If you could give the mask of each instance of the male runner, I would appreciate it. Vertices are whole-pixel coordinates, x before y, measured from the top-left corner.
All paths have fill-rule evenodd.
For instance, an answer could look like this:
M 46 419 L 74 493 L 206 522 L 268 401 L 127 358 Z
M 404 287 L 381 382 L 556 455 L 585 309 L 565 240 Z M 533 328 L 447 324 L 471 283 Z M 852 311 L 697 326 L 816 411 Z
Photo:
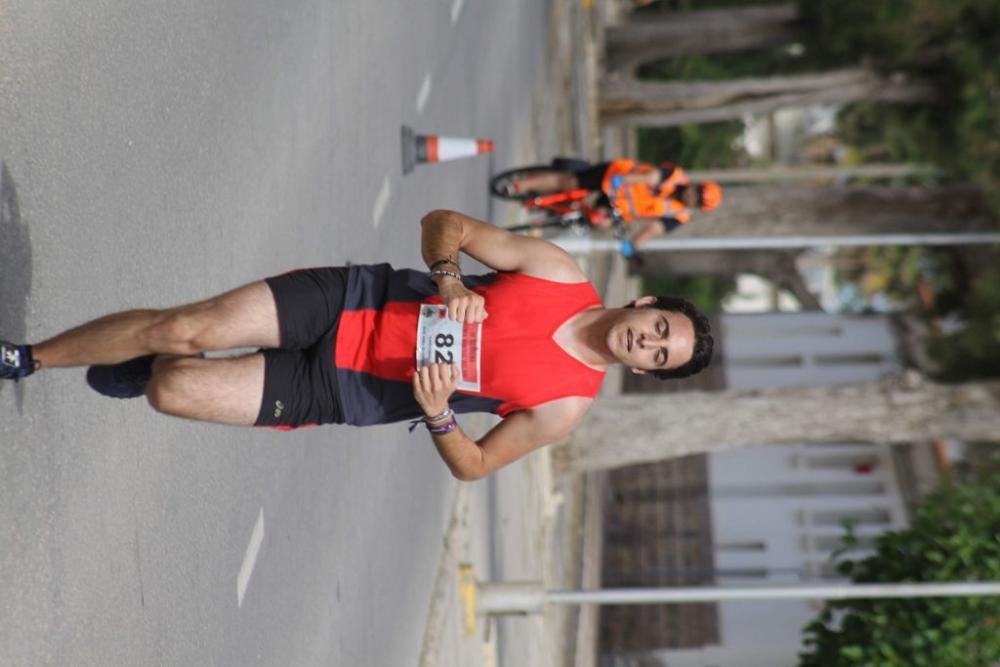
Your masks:
M 685 377 L 707 366 L 713 345 L 706 319 L 684 300 L 644 297 L 625 308 L 605 308 L 570 255 L 549 242 L 510 233 L 459 213 L 438 210 L 422 219 L 422 256 L 432 271 L 394 270 L 388 264 L 302 270 L 250 284 L 205 301 L 164 310 L 132 310 L 105 316 L 32 346 L 0 342 L 0 378 L 17 379 L 42 369 L 88 365 L 87 382 L 102 394 L 123 398 L 145 395 L 151 407 L 163 413 L 217 423 L 288 428 L 322 423 L 375 424 L 416 418 L 424 421 L 442 458 L 459 480 L 479 479 L 536 448 L 568 435 L 580 422 L 597 393 L 606 368 L 615 362 L 663 377 Z M 454 412 L 491 411 L 505 418 L 478 441 L 471 440 L 455 423 Z M 478 278 L 460 276 L 459 250 L 498 271 Z M 203 358 L 204 351 L 259 347 L 259 352 L 228 358 Z

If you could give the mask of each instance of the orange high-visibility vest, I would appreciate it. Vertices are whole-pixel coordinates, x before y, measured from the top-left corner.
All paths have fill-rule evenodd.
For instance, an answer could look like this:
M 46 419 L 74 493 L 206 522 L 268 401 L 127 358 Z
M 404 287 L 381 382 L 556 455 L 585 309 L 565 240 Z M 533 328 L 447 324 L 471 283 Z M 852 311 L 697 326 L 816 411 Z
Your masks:
M 638 218 L 655 218 L 672 217 L 685 224 L 690 218 L 690 214 L 682 203 L 671 197 L 676 187 L 689 182 L 687 176 L 680 168 L 676 167 L 666 180 L 657 187 L 642 183 L 625 184 L 616 192 L 612 191 L 611 182 L 614 177 L 637 173 L 646 173 L 654 169 L 653 165 L 620 158 L 611 162 L 602 182 L 602 188 L 626 222 L 631 222 Z

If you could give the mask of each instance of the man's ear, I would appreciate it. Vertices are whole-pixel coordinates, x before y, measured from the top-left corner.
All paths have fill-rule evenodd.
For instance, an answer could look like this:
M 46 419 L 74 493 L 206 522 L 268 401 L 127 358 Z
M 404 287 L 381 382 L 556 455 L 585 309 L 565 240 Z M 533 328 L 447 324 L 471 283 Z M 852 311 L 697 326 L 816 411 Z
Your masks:
M 641 375 L 646 374 L 646 371 L 641 369 L 635 368 L 631 368 L 632 373 L 636 374 L 637 375 Z
M 637 299 L 633 302 L 634 307 L 638 308 L 646 306 L 656 302 L 657 298 L 656 296 L 644 296 Z

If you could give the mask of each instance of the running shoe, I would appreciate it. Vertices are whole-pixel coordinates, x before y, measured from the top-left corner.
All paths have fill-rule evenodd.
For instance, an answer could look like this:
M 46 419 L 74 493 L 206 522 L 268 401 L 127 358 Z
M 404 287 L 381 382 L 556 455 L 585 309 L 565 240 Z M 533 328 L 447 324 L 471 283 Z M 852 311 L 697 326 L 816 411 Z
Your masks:
M 30 346 L 25 345 L 19 346 L 9 342 L 0 340 L 0 379 L 10 379 L 16 381 L 33 373 L 36 368 L 32 356 Z
M 152 375 L 152 366 L 156 355 L 148 355 L 113 365 L 95 365 L 88 368 L 86 375 L 86 380 L 89 386 L 100 394 L 110 397 L 124 399 L 138 397 L 144 395 L 146 387 Z

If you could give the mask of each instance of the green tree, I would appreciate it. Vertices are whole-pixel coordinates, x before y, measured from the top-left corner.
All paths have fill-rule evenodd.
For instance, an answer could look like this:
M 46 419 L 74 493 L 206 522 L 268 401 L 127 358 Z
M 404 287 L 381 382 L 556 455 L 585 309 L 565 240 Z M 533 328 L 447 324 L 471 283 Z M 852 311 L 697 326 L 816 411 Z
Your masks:
M 970 379 L 1000 376 L 1000 269 L 993 268 L 980 275 L 958 313 L 965 321 L 965 326 L 957 332 L 930 340 L 930 354 L 941 364 L 942 369 L 936 376 L 943 381 L 961 381 Z
M 805 651 L 800 654 L 800 667 L 835 667 L 858 664 L 873 667 L 988 667 L 1000 659 L 1000 597 L 955 597 L 832 601 L 804 630 Z M 975 581 L 1000 580 L 1000 478 L 943 486 L 916 509 L 910 528 L 886 533 L 877 540 L 875 555 L 860 561 L 843 560 L 838 567 L 856 583 Z
M 1000 78 L 996 55 L 1000 44 L 1000 0 L 843 0 L 831 1 L 799 0 L 800 22 L 808 44 L 802 61 L 814 67 L 838 67 L 865 59 L 887 74 L 902 74 L 933 82 L 940 92 L 940 104 L 930 107 L 897 107 L 859 103 L 844 111 L 841 127 L 844 138 L 867 149 L 876 148 L 887 154 L 875 159 L 931 161 L 979 184 L 994 195 L 994 203 L 1000 209 L 1000 195 L 996 194 L 1000 169 L 1000 105 L 995 104 Z

